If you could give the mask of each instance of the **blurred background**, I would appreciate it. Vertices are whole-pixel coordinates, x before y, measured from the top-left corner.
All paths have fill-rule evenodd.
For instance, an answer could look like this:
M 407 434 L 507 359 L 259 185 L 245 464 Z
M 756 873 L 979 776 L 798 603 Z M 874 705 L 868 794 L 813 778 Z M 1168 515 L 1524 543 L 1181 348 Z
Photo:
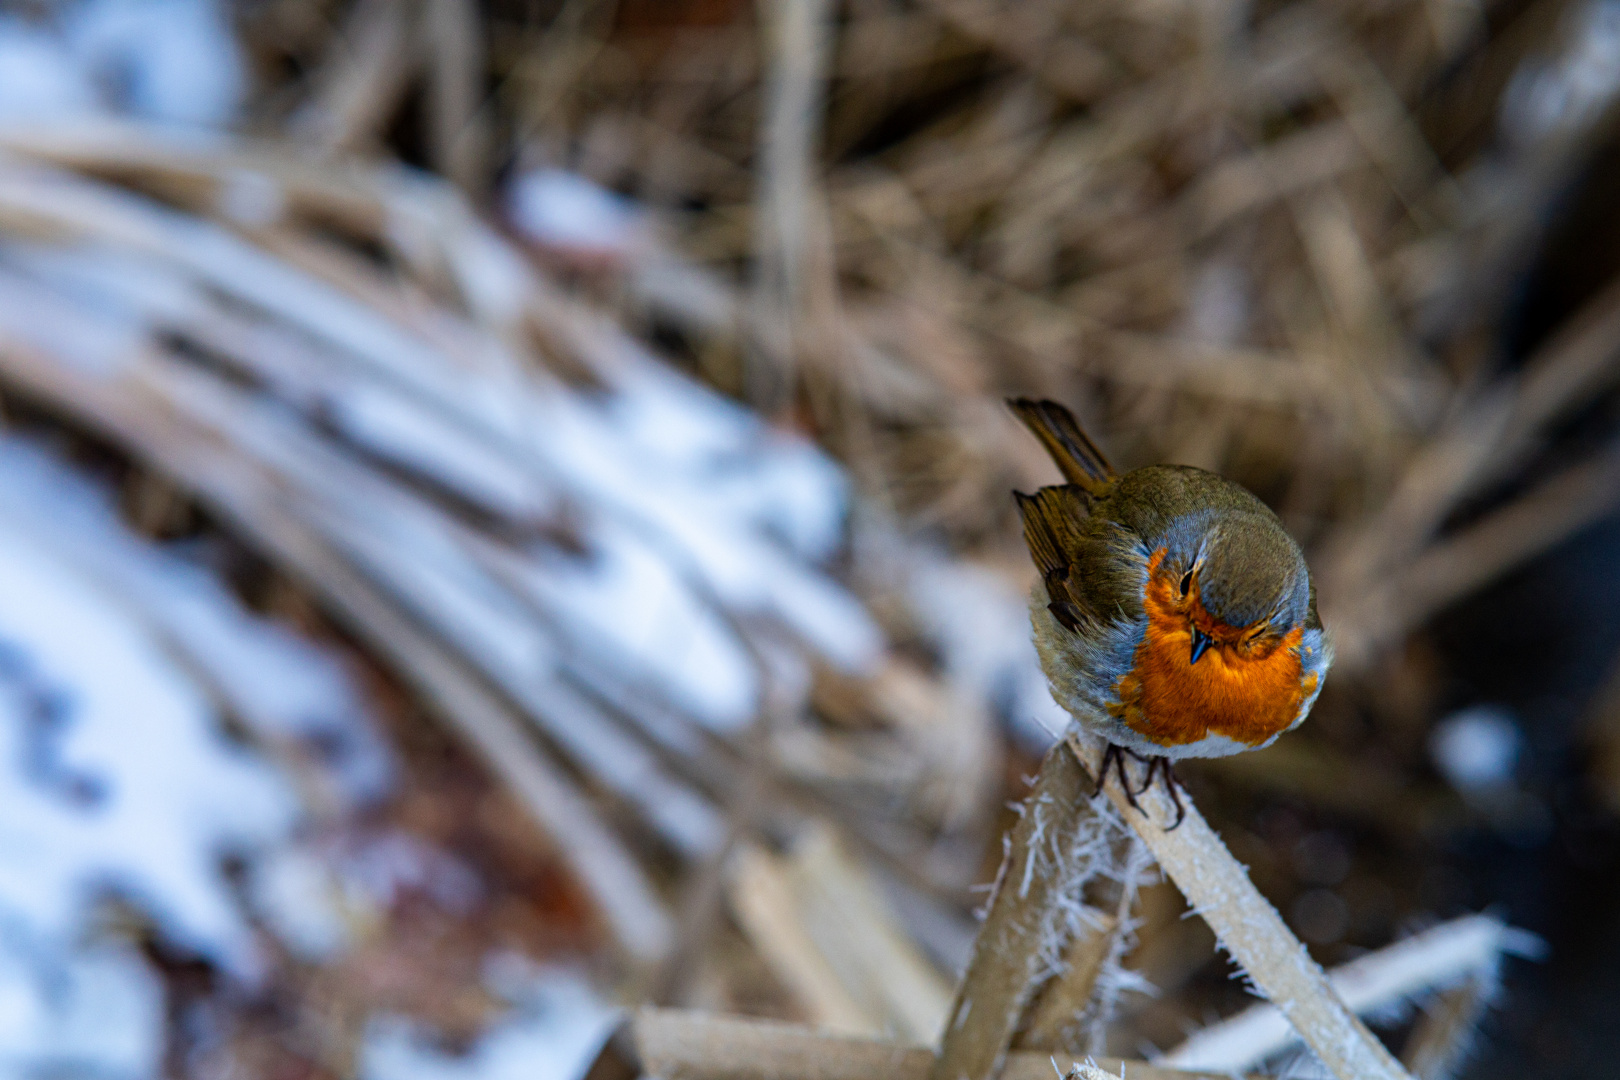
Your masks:
M 1620 716 L 1620 4 L 1610 0 L 1372 0 L 41 0 L 0 6 L 0 1062 L 9 1076 L 579 1080 L 623 1008 L 652 1001 L 930 1042 L 937 1034 L 1016 800 L 1065 719 L 1048 697 L 1027 637 L 1028 565 L 1009 495 L 1057 477 L 1001 403 L 1012 393 L 1066 401 L 1121 467 L 1169 461 L 1223 471 L 1268 501 L 1307 550 L 1339 659 L 1310 723 L 1266 751 L 1183 768 L 1195 800 L 1319 960 L 1335 966 L 1442 920 L 1481 910 L 1541 938 L 1540 960 L 1508 959 L 1477 979 L 1468 1052 L 1425 1076 L 1597 1077 L 1620 1053 Z M 1125 969 L 1093 1034 L 1112 1054 L 1149 1055 L 1251 1000 L 1170 885 L 1142 890 Z M 1437 1012 L 1432 994 L 1374 1017 L 1396 1044 Z

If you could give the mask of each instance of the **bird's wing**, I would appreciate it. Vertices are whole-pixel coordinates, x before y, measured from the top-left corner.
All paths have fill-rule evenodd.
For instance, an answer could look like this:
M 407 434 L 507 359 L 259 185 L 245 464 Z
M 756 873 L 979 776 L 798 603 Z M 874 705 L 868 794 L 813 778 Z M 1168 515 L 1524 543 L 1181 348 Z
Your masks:
M 1096 495 L 1105 494 L 1117 474 L 1095 443 L 1083 432 L 1074 416 L 1067 408 L 1053 401 L 1019 398 L 1008 400 L 1009 407 L 1042 443 L 1068 482 Z
M 1078 632 L 1081 619 L 1091 615 L 1082 592 L 1080 578 L 1074 569 L 1083 563 L 1088 543 L 1083 527 L 1089 517 L 1091 498 L 1086 490 L 1076 485 L 1043 487 L 1033 495 L 1014 493 L 1023 521 L 1026 544 L 1045 583 L 1052 613 L 1067 629 Z
M 1053 615 L 1068 629 L 1080 634 L 1084 623 L 1100 626 L 1137 622 L 1144 617 L 1142 599 L 1149 554 L 1141 535 L 1114 518 L 1110 499 L 1097 499 L 1075 484 L 1042 488 L 1032 495 L 1014 492 L 1022 516 L 1026 544 L 1045 584 Z

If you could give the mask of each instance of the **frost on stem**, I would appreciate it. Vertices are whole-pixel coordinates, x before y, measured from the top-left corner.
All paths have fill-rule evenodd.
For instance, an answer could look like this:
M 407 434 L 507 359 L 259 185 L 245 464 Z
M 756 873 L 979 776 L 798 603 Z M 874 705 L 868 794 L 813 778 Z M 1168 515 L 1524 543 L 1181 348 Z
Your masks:
M 1124 994 L 1131 992 L 1153 995 L 1157 988 L 1123 966 L 1123 958 L 1135 947 L 1138 922 L 1132 915 L 1140 888 L 1159 879 L 1153 859 L 1111 805 L 1104 800 L 1093 806 L 1094 814 L 1081 822 L 1084 838 L 1076 843 L 1086 853 L 1069 872 L 1073 886 L 1058 892 L 1043 949 L 1039 984 L 1013 1043 L 1017 1048 L 1103 1052 L 1106 1031 Z
M 1059 1074 L 1062 1080 L 1120 1080 L 1108 1073 L 1091 1061 L 1081 1063 L 1075 1063 L 1067 1074 Z M 1120 1076 L 1125 1076 L 1122 1068 Z
M 1072 943 L 1103 933 L 1108 936 L 1102 960 L 1083 975 L 1074 1007 L 1053 1009 L 1056 1026 L 1073 1026 L 1095 983 L 1105 988 L 1094 1011 L 1098 1032 L 1121 993 L 1141 985 L 1118 964 L 1128 945 L 1115 928 L 1126 927 L 1137 890 L 1152 863 L 1111 805 L 1090 803 L 1091 782 L 1072 754 L 1060 746 L 1048 755 L 1034 788 L 1006 840 L 1006 852 L 969 967 L 959 987 L 932 1075 L 933 1080 L 980 1080 L 998 1070 L 1037 991 L 1062 990 L 1073 971 Z M 1098 895 L 1108 898 L 1107 906 L 1098 906 Z

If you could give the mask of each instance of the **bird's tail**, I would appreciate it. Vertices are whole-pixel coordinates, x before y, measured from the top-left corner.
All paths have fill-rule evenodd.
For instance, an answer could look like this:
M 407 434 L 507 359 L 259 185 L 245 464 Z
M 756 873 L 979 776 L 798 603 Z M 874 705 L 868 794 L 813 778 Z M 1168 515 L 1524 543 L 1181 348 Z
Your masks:
M 1103 494 L 1108 488 L 1117 474 L 1097 446 L 1082 430 L 1072 413 L 1062 405 L 1049 400 L 1037 401 L 1025 398 L 1010 399 L 1008 404 L 1019 418 L 1043 444 L 1067 481 L 1093 494 Z

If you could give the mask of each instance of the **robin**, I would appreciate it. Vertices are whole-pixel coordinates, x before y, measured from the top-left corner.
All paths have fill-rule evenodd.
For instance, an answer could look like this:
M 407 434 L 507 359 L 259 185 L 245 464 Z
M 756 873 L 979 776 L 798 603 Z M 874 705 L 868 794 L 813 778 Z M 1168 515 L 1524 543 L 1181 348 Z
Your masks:
M 1184 758 L 1223 756 L 1261 748 L 1303 721 L 1319 694 L 1333 654 L 1316 611 L 1314 586 L 1301 551 L 1272 511 L 1246 489 L 1213 473 L 1187 466 L 1147 465 L 1119 476 L 1063 405 L 1019 398 L 1008 403 L 1049 452 L 1068 483 L 1016 494 L 1027 544 L 1042 577 L 1033 589 L 1031 609 L 1036 647 L 1057 701 L 1109 743 L 1097 787 L 1112 763 L 1133 806 L 1161 768 L 1180 823 L 1184 815 L 1171 762 Z M 1134 792 L 1125 777 L 1124 753 L 1147 762 L 1146 779 Z

